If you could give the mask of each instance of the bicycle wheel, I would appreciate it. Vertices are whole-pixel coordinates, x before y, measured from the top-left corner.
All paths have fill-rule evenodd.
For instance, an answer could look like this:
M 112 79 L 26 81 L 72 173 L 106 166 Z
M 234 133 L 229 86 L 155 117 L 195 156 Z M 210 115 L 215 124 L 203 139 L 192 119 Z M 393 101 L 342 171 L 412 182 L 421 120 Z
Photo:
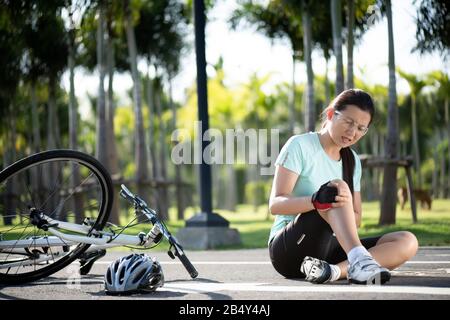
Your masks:
M 36 213 L 43 214 L 55 220 L 70 222 L 87 225 L 90 234 L 103 228 L 109 216 L 113 200 L 113 189 L 110 176 L 105 168 L 94 158 L 81 152 L 70 150 L 51 150 L 32 155 L 16 162 L 0 172 L 0 284 L 15 284 L 33 281 L 51 275 L 69 264 L 88 248 L 88 244 L 69 242 L 53 235 L 42 226 L 42 222 L 36 221 Z M 70 233 L 65 230 L 58 230 L 65 233 Z

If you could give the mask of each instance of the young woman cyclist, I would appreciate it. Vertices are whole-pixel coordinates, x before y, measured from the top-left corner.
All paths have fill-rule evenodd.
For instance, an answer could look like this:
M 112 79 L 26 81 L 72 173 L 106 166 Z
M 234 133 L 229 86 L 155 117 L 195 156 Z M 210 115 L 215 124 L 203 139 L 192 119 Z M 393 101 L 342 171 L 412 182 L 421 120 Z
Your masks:
M 350 147 L 359 141 L 367 132 L 374 115 L 374 107 L 372 99 L 366 92 L 356 89 L 349 89 L 338 95 L 324 111 L 325 121 L 320 132 L 311 132 L 291 137 L 283 147 L 275 164 L 276 168 L 269 203 L 271 213 L 276 216 L 269 237 L 269 250 L 272 263 L 277 272 L 288 278 L 303 278 L 314 283 L 325 283 L 347 278 L 350 282 L 359 284 L 374 283 L 384 283 L 390 279 L 390 270 L 397 268 L 416 254 L 418 247 L 417 239 L 412 233 L 404 231 L 394 232 L 380 236 L 360 239 L 357 232 L 361 219 L 361 197 L 360 192 L 361 164 L 358 156 Z M 335 201 L 323 205 L 318 202 L 317 194 L 324 195 L 325 186 L 333 187 L 328 189 L 337 191 L 337 195 L 332 195 Z

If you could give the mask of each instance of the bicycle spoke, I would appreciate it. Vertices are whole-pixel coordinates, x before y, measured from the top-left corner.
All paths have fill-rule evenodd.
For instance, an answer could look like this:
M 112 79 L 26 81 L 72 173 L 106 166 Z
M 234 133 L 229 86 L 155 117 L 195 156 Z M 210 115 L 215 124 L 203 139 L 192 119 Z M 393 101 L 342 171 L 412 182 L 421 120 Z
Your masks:
M 23 237 L 23 235 L 25 231 L 29 225 L 29 223 L 26 228 L 23 230 L 21 234 L 16 241 L 14 245 L 14 248 L 16 244 L 17 246 L 17 244 Z M 11 254 L 11 252 L 9 252 L 4 260 L 4 261 L 8 261 L 7 260 Z M 10 269 L 8 269 L 8 272 L 6 273 L 8 273 Z
M 25 184 L 27 190 L 33 204 L 33 207 L 36 207 L 36 203 L 33 197 L 33 195 L 30 189 L 29 188 L 28 184 Z
M 78 186 L 73 188 L 74 190 L 78 187 L 82 186 L 85 182 L 86 181 L 94 174 L 92 173 L 85 179 L 84 179 L 82 183 Z M 74 191 L 67 197 L 66 198 L 65 200 L 64 198 L 63 204 L 73 195 L 75 191 Z M 54 210 L 50 216 L 51 217 L 52 215 L 55 211 Z
M 52 246 L 51 248 L 50 244 L 48 240 L 48 236 L 46 240 L 47 241 L 48 247 L 50 249 L 47 249 L 51 252 L 51 256 L 53 260 L 54 263 L 56 261 L 54 257 L 53 251 L 52 250 Z
M 41 206 L 40 210 L 42 210 L 42 208 L 44 208 L 47 203 L 59 189 L 60 188 L 57 188 L 53 189 L 49 189 L 54 191 L 49 195 L 45 201 Z M 68 179 L 65 181 L 66 183 L 69 178 L 70 180 L 70 175 L 66 178 Z M 57 179 L 54 186 L 56 186 L 57 180 L 59 179 Z M 60 183 L 60 185 L 58 187 L 62 185 Z M 62 173 L 62 170 L 61 171 Z
M 22 229 L 26 228 L 24 229 L 28 228 L 28 225 L 24 227 L 20 225 L 17 225 L 11 228 L 12 229 L 5 230 L 1 232 L 0 233 L 1 234 L 5 234 L 9 233 L 14 230 L 18 230 Z M 24 217 L 28 219 L 30 218 L 26 217 Z
M 75 227 L 85 221 L 85 217 L 90 219 L 88 231 L 95 226 L 97 230 L 101 230 L 106 222 L 112 205 L 112 198 L 113 189 L 110 177 L 106 169 L 94 158 L 81 152 L 70 150 L 49 150 L 22 159 L 12 164 L 7 171 L 2 171 L 2 179 L 0 183 L 0 198 L 5 199 L 4 205 L 0 202 L 0 209 L 5 208 L 1 214 L 5 222 L 0 228 L 0 242 L 5 241 L 0 253 L 0 283 L 22 283 L 36 280 L 54 273 L 70 263 L 89 245 L 78 241 L 67 241 L 45 230 L 46 218 L 50 223 L 50 217 L 58 224 L 53 227 L 66 235 L 78 235 L 78 231 L 65 230 L 61 227 L 63 222 L 72 223 Z
M 19 266 L 17 267 L 15 275 L 17 275 L 20 268 L 21 267 L 23 267 L 23 263 L 27 260 L 22 260 Z M 33 239 L 32 243 L 35 243 L 36 241 L 34 238 Z M 34 264 L 34 271 L 36 271 L 36 268 Z

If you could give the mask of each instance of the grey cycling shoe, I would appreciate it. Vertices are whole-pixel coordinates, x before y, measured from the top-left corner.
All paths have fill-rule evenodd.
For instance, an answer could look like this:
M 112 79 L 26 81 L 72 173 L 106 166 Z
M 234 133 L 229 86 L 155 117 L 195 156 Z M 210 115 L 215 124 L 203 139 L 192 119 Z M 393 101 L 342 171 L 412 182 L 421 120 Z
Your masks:
M 380 266 L 370 255 L 363 256 L 348 267 L 348 274 L 347 278 L 351 283 L 362 284 L 383 284 L 388 281 L 389 281 L 391 276 L 389 270 L 385 268 Z
M 329 282 L 332 274 L 330 265 L 325 261 L 312 257 L 306 256 L 301 264 L 300 271 L 305 274 L 305 280 L 314 283 L 319 284 Z

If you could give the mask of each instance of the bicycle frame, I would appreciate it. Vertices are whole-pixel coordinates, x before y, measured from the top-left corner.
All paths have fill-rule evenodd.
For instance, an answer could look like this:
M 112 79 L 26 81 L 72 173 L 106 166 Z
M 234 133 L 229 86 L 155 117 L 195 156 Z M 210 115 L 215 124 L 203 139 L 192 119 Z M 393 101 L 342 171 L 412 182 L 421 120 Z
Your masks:
M 153 244 L 154 235 L 157 227 L 154 226 L 148 234 L 141 233 L 135 236 L 122 234 L 118 235 L 110 232 L 100 231 L 94 231 L 91 236 L 87 236 L 91 230 L 90 226 L 71 223 L 56 220 L 44 215 L 43 218 L 47 220 L 51 225 L 57 225 L 57 227 L 49 227 L 48 231 L 55 236 L 48 236 L 22 240 L 18 240 L 0 241 L 0 250 L 4 253 L 26 253 L 19 250 L 32 247 L 60 248 L 67 246 L 76 245 L 80 243 L 91 245 L 86 252 L 126 245 L 139 246 L 146 248 Z M 29 264 L 34 264 L 38 262 L 43 262 L 54 257 L 45 254 L 46 259 L 41 257 L 35 260 L 30 260 Z M 4 263 L 0 265 L 0 269 L 12 267 L 17 263 Z M 59 230 L 75 232 L 80 233 L 80 235 L 67 234 Z M 54 251 L 51 255 L 55 255 Z
M 29 255 L 25 249 L 34 247 L 47 248 L 51 251 L 51 254 L 41 254 L 35 259 L 22 260 L 0 263 L 0 269 L 2 269 L 19 266 L 33 265 L 47 261 L 59 256 L 63 252 L 53 249 L 62 249 L 64 252 L 64 247 L 81 244 L 88 244 L 92 245 L 85 251 L 87 252 L 119 246 L 138 246 L 147 248 L 155 244 L 155 240 L 161 234 L 168 240 L 171 246 L 168 253 L 171 258 L 179 257 L 182 263 L 194 279 L 198 274 L 195 269 L 184 254 L 183 250 L 176 240 L 159 220 L 155 211 L 147 206 L 143 200 L 133 194 L 123 185 L 121 185 L 120 195 L 133 204 L 137 212 L 142 212 L 153 225 L 152 229 L 148 233 L 142 232 L 135 236 L 130 235 L 118 234 L 112 232 L 95 230 L 89 225 L 89 221 L 79 224 L 61 221 L 52 218 L 42 213 L 39 218 L 46 221 L 46 228 L 53 236 L 32 237 L 31 239 L 0 241 L 0 252 L 8 254 L 11 253 Z M 69 234 L 62 232 L 65 230 L 79 234 Z M 173 246 L 175 253 L 170 250 Z

